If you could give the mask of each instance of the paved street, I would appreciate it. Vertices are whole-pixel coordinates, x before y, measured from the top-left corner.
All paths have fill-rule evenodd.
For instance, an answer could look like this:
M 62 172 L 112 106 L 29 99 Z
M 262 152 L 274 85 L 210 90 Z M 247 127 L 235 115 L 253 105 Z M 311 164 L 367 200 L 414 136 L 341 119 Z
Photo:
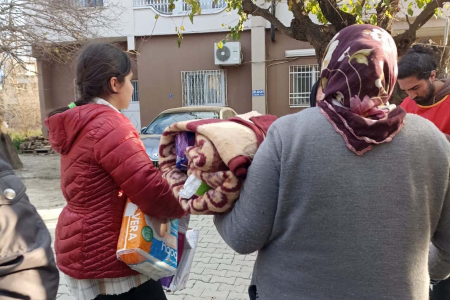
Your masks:
M 169 300 L 236 299 L 248 299 L 247 291 L 256 255 L 238 255 L 227 246 L 219 235 L 213 224 L 212 216 L 192 216 L 189 227 L 200 230 L 200 238 L 186 290 L 167 295 Z M 57 219 L 64 205 L 64 200 L 59 187 L 60 183 L 59 176 L 59 156 L 21 156 L 25 169 L 16 173 L 22 177 L 27 188 L 28 195 L 47 225 L 53 237 Z M 70 295 L 70 291 L 63 277 L 61 277 L 60 288 L 58 292 L 58 300 L 75 300 Z

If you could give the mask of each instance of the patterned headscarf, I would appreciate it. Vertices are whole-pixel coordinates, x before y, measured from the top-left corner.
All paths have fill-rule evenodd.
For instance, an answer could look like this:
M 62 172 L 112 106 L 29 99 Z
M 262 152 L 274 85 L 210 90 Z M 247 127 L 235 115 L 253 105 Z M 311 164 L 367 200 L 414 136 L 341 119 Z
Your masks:
M 389 100 L 395 85 L 398 73 L 397 64 L 397 49 L 393 39 L 386 31 L 378 27 L 370 25 L 354 25 L 345 28 L 333 38 L 327 48 L 323 62 L 320 82 L 324 93 L 324 101 L 320 101 L 319 105 L 321 113 L 331 122 L 334 128 L 344 139 L 348 148 L 357 154 L 361 155 L 372 149 L 373 145 L 390 142 L 403 126 L 406 113 L 402 108 L 394 105 L 389 105 Z

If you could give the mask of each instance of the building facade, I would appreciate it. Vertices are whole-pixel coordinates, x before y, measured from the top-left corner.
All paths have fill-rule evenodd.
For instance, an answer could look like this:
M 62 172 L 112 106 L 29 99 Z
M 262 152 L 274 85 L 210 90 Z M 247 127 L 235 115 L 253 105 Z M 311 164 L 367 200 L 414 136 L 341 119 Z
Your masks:
M 240 47 L 240 63 L 222 66 L 216 62 L 218 53 L 215 44 L 225 38 L 227 31 L 226 26 L 235 24 L 238 18 L 237 14 L 225 11 L 226 5 L 224 1 L 202 0 L 202 15 L 196 16 L 192 25 L 187 15 L 190 6 L 182 0 L 177 0 L 174 12 L 169 12 L 169 0 L 111 0 L 106 3 L 100 0 L 82 0 L 82 5 L 111 5 L 116 1 L 123 7 L 123 11 L 114 31 L 104 33 L 105 37 L 113 38 L 128 50 L 135 50 L 137 54 L 132 56 L 134 63 L 133 69 L 135 92 L 129 109 L 124 112 L 133 122 L 138 129 L 147 125 L 163 110 L 180 106 L 207 105 L 229 106 L 239 113 L 244 113 L 252 110 L 281 116 L 297 112 L 302 109 L 309 106 L 309 94 L 311 87 L 319 76 L 318 64 L 314 50 L 309 43 L 301 42 L 291 39 L 276 31 L 274 41 L 270 32 L 270 23 L 259 17 L 252 17 L 246 22 L 241 38 L 238 42 Z M 53 109 L 67 105 L 76 99 L 75 80 L 75 62 L 65 65 L 61 65 L 38 60 L 38 65 L 41 113 L 44 118 Z M 446 24 L 446 18 L 432 18 L 419 32 L 419 37 L 431 37 L 439 44 L 443 44 Z M 277 17 L 287 26 L 293 18 L 285 2 L 278 2 Z M 396 21 L 393 34 L 401 32 L 407 28 L 407 22 Z M 177 47 L 177 38 L 175 28 L 185 28 L 181 47 Z M 271 4 L 260 0 L 259 5 L 266 6 Z

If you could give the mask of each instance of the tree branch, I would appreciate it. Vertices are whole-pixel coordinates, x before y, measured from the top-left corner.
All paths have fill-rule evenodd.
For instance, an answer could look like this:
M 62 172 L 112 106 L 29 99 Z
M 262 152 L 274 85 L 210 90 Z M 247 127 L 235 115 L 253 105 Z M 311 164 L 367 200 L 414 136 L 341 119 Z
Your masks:
M 401 55 L 406 52 L 407 49 L 413 44 L 417 37 L 417 31 L 434 15 L 436 8 L 442 8 L 444 3 L 447 0 L 434 0 L 429 3 L 421 13 L 417 16 L 412 24 L 410 24 L 408 29 L 404 32 L 394 37 L 398 49 L 399 55 Z
M 400 6 L 400 1 L 398 0 L 392 0 L 389 5 L 385 5 L 384 1 L 380 1 L 376 7 L 377 23 L 378 26 L 390 32 L 391 32 L 394 19 L 394 18 L 387 15 L 385 13 L 389 11 L 390 15 L 393 16 L 400 12 L 401 7 Z
M 345 12 L 340 9 L 335 0 L 318 0 L 319 5 L 322 12 L 325 17 L 336 29 L 337 32 L 344 28 L 348 26 L 356 24 L 356 16 Z
M 269 9 L 262 8 L 258 6 L 251 0 L 243 0 L 242 5 L 244 12 L 250 15 L 262 17 L 268 21 L 284 34 L 289 37 L 294 38 L 294 36 L 293 32 L 291 28 L 286 26 L 277 18 L 273 15 Z

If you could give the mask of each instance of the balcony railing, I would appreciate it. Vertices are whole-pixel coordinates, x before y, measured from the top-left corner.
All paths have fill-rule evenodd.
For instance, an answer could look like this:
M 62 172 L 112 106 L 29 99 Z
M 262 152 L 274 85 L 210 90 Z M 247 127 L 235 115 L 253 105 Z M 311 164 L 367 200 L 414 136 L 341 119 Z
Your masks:
M 218 10 L 222 10 L 222 9 L 226 8 L 227 4 L 225 1 L 226 0 L 220 0 L 216 2 L 217 1 L 211 0 L 203 0 L 205 1 L 200 1 L 202 12 Z M 191 6 L 183 1 L 183 11 L 189 11 L 191 8 Z
M 140 8 L 151 7 L 157 12 L 163 15 L 174 15 L 185 14 L 191 10 L 191 6 L 184 1 L 180 0 L 174 2 L 176 8 L 170 13 L 169 6 L 169 0 L 134 0 L 134 8 Z M 213 13 L 221 11 L 227 7 L 227 4 L 225 0 L 217 0 L 219 1 L 211 0 L 202 0 L 200 2 L 202 13 Z
M 81 7 L 95 7 L 104 6 L 104 1 L 102 0 L 69 0 L 69 2 L 72 6 Z

